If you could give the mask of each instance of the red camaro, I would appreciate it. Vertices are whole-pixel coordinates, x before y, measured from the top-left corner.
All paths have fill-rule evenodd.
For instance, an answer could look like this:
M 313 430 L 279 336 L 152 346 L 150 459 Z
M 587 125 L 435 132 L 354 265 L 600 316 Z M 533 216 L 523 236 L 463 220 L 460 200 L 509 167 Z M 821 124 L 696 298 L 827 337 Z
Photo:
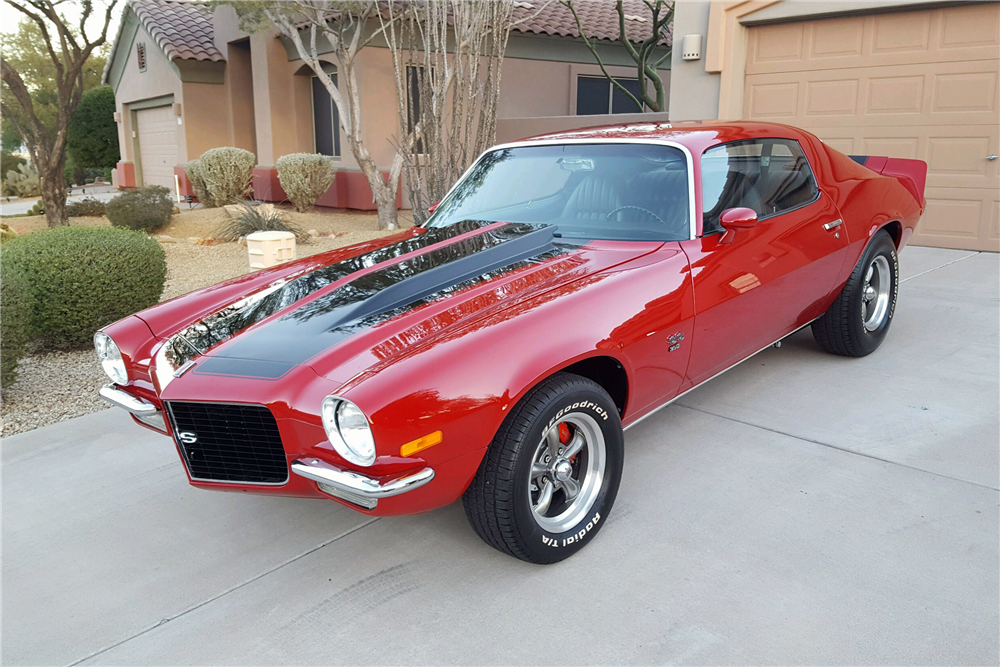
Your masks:
M 618 491 L 624 456 L 623 430 L 709 379 L 809 324 L 819 347 L 839 355 L 864 356 L 878 348 L 891 324 L 898 284 L 897 252 L 905 245 L 923 210 L 924 162 L 841 155 L 807 132 L 779 125 L 735 122 L 625 125 L 560 133 L 495 147 L 479 158 L 421 228 L 264 270 L 163 303 L 106 327 L 94 336 L 98 354 L 112 382 L 100 391 L 106 400 L 131 412 L 137 422 L 173 438 L 192 485 L 210 489 L 333 499 L 368 515 L 425 513 L 461 498 L 471 524 L 489 545 L 520 559 L 547 564 L 567 557 L 591 540 L 606 521 Z

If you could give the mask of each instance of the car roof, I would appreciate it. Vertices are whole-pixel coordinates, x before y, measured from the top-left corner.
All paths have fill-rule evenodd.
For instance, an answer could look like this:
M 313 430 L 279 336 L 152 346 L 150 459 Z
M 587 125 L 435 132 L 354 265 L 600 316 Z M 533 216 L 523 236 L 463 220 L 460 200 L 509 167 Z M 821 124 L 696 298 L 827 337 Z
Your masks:
M 801 140 L 806 133 L 794 127 L 773 123 L 734 121 L 688 121 L 674 122 L 654 121 L 590 127 L 544 134 L 523 139 L 510 143 L 555 142 L 565 141 L 582 142 L 589 140 L 609 141 L 617 139 L 661 141 L 670 141 L 683 145 L 696 155 L 717 144 L 744 139 L 767 138 L 782 138 Z

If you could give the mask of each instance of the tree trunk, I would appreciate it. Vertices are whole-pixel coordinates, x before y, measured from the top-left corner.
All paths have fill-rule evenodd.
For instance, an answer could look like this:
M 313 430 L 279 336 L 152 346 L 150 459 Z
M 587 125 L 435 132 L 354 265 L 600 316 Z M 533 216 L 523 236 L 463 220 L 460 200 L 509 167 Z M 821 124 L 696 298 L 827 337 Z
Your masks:
M 55 170 L 48 166 L 47 161 L 40 160 L 36 166 L 39 170 L 40 189 L 48 227 L 53 228 L 67 225 L 66 204 L 67 199 L 64 174 L 65 160 L 65 150 L 63 156 Z
M 363 147 L 359 147 L 354 153 L 358 160 L 359 164 L 369 183 L 378 212 L 378 229 L 383 230 L 394 230 L 398 228 L 398 213 L 396 207 L 396 194 L 398 183 L 386 182 L 383 178 L 374 161 Z

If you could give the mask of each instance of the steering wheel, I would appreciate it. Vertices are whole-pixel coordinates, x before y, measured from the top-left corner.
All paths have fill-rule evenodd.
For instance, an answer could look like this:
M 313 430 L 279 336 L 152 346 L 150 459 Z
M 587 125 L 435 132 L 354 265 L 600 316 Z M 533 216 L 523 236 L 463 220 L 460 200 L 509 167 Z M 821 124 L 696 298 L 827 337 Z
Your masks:
M 627 209 L 635 209 L 648 214 L 657 220 L 660 224 L 666 224 L 665 221 L 653 212 L 641 207 L 629 205 L 623 205 L 625 206 L 620 206 L 609 212 L 606 217 L 606 220 L 610 220 L 613 215 L 618 212 Z

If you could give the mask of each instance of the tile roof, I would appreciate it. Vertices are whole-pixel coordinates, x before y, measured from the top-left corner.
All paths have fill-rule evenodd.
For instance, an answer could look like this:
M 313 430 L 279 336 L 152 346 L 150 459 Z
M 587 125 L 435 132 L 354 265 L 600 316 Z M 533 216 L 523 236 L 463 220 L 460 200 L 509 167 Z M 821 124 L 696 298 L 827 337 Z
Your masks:
M 191 0 L 130 0 L 129 7 L 169 59 L 190 59 L 204 61 L 224 61 L 225 57 L 215 45 L 211 10 L 206 8 L 204 3 Z M 517 0 L 514 8 L 515 32 L 579 38 L 580 34 L 573 16 L 569 9 L 555 0 Z M 575 0 L 574 5 L 587 36 L 592 39 L 617 41 L 619 34 L 619 24 L 615 3 L 611 0 Z M 649 37 L 651 29 L 651 14 L 642 0 L 624 0 L 626 19 L 626 33 L 631 42 L 639 42 Z M 667 46 L 672 43 L 672 25 L 666 39 L 660 42 Z
M 516 24 L 513 29 L 520 32 L 571 37 L 579 37 L 580 33 L 572 13 L 568 8 L 555 0 L 526 0 L 515 2 L 513 14 Z M 581 24 L 588 38 L 618 41 L 620 32 L 616 3 L 612 0 L 574 0 L 573 5 L 580 19 Z M 640 42 L 650 37 L 652 26 L 652 14 L 641 0 L 623 0 L 627 38 L 633 42 Z M 667 47 L 672 44 L 672 24 L 665 39 L 660 42 Z
M 170 60 L 181 59 L 190 59 L 202 61 L 224 61 L 225 57 L 217 48 L 214 41 L 214 31 L 211 10 L 206 8 L 204 4 L 182 0 L 132 0 L 129 4 L 138 19 Z

